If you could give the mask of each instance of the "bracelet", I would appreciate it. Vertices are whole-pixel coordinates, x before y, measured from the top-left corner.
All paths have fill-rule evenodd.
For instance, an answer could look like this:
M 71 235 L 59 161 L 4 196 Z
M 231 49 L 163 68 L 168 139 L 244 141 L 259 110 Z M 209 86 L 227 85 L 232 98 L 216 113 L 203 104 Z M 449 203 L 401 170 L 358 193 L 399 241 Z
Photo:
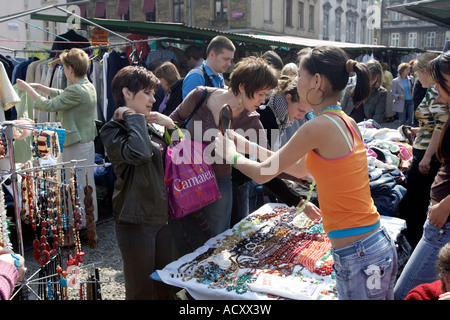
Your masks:
M 233 157 L 231 163 L 231 165 L 234 169 L 235 168 L 235 164 L 237 160 L 237 158 L 241 157 L 243 155 L 239 153 L 236 153 Z
M 251 152 L 250 151 L 249 159 L 253 161 L 257 161 L 258 157 L 257 159 L 257 152 L 258 144 L 254 142 L 252 144 L 253 149 L 253 153 Z

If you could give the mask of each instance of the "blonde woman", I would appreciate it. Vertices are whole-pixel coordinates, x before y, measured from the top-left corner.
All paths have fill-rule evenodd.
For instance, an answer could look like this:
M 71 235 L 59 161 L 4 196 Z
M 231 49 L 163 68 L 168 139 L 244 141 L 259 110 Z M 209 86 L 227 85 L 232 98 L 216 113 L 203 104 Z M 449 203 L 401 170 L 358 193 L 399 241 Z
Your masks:
M 64 52 L 60 56 L 64 69 L 64 73 L 67 78 L 72 84 L 62 90 L 47 87 L 38 83 L 28 83 L 19 79 L 17 81 L 18 88 L 28 93 L 31 98 L 34 102 L 34 109 L 50 112 L 57 112 L 62 126 L 66 131 L 62 160 L 63 162 L 87 159 L 81 164 L 92 165 L 95 163 L 95 153 L 94 140 L 97 135 L 95 123 L 95 113 L 97 101 L 97 97 L 95 87 L 87 78 L 86 74 L 89 67 L 89 57 L 82 49 L 74 48 L 68 52 Z M 89 180 L 88 182 L 93 188 L 93 199 L 96 199 L 96 190 L 94 180 L 94 167 L 87 167 Z M 86 185 L 86 179 L 84 173 L 78 176 L 79 185 Z M 80 200 L 83 204 L 84 192 L 79 192 Z M 95 220 L 97 220 L 97 206 L 94 205 L 94 212 Z M 38 90 L 51 98 L 48 99 L 39 95 Z
M 401 63 L 398 67 L 398 76 L 392 82 L 392 87 L 391 85 L 393 99 L 394 98 L 392 110 L 397 113 L 399 119 L 401 124 L 407 124 L 412 126 L 414 121 L 414 115 L 412 95 L 413 81 L 413 77 L 409 75 L 410 69 L 410 65 L 407 63 Z

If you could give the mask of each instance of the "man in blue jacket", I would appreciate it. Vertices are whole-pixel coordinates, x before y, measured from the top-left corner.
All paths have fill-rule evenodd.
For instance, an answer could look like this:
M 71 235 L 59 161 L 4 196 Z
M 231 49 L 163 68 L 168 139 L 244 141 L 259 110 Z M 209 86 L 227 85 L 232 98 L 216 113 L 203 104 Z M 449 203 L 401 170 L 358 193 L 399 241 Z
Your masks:
M 183 84 L 182 95 L 183 99 L 193 90 L 198 86 L 211 86 L 219 88 L 224 88 L 225 86 L 224 79 L 222 75 L 230 67 L 234 57 L 235 47 L 231 40 L 230 40 L 224 36 L 217 36 L 212 39 L 207 48 L 206 53 L 207 58 L 202 64 L 202 68 L 195 68 L 190 71 L 189 72 L 184 79 Z M 206 83 L 204 72 L 209 80 L 210 83 Z

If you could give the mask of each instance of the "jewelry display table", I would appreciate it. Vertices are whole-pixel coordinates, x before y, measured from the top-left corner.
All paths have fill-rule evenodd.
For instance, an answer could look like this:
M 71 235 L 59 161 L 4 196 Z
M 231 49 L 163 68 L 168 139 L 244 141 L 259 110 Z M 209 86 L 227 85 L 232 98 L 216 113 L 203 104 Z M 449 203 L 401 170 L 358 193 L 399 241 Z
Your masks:
M 324 233 L 321 221 L 311 221 L 303 212 L 297 213 L 295 209 L 279 203 L 267 203 L 228 230 L 207 241 L 203 246 L 173 262 L 150 276 L 154 279 L 160 280 L 169 285 L 186 289 L 195 300 L 229 300 L 233 299 L 256 300 L 285 299 L 307 300 L 336 299 L 334 273 L 331 267 L 333 263 L 329 239 Z M 385 227 L 394 240 L 406 226 L 405 221 L 394 217 L 381 216 L 381 225 Z

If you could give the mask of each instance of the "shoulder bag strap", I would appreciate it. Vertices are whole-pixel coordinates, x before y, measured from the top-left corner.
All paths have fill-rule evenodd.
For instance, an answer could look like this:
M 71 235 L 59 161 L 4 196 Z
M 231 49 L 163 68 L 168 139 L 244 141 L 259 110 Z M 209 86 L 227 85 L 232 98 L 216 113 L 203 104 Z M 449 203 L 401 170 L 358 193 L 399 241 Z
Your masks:
M 187 128 L 187 126 L 189 122 L 194 115 L 203 103 L 205 101 L 207 93 L 207 89 L 205 88 L 202 95 L 201 99 L 198 102 L 196 106 L 189 116 L 183 123 L 180 127 L 181 128 Z

